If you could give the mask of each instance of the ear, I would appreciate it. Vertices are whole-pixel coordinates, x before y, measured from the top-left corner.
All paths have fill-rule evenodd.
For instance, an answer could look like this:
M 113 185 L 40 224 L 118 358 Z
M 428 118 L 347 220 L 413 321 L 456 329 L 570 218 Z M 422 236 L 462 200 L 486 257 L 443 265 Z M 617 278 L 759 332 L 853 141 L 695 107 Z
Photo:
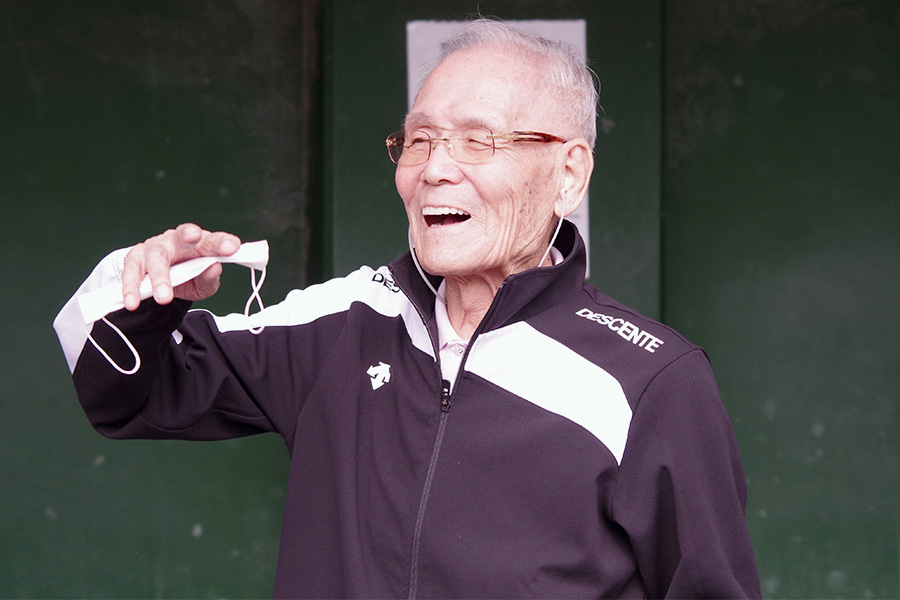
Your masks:
M 590 146 L 587 141 L 582 138 L 578 138 L 565 143 L 559 156 L 558 171 L 560 175 L 560 193 L 554 207 L 554 213 L 562 219 L 572 213 L 581 203 L 587 194 L 594 163 L 593 154 Z

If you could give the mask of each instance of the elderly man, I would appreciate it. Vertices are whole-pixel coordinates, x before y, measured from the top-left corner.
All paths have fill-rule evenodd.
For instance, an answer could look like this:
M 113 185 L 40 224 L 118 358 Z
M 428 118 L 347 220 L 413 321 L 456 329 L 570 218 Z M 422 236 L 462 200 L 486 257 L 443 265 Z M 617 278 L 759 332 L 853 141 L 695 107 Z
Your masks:
M 410 226 L 411 251 L 391 264 L 291 293 L 283 302 L 244 319 L 188 310 L 191 304 L 216 292 L 220 265 L 173 289 L 169 266 L 200 256 L 233 254 L 241 242 L 234 236 L 185 224 L 105 259 L 79 293 L 113 278 L 122 283 L 125 307 L 90 328 L 72 317 L 69 303 L 56 322 L 81 401 L 93 425 L 107 437 L 211 439 L 274 431 L 283 436 L 292 457 L 275 594 L 286 597 L 758 597 L 756 566 L 744 522 L 745 484 L 738 449 L 705 354 L 674 331 L 634 312 L 584 283 L 585 248 L 574 226 L 563 220 L 584 199 L 593 165 L 596 92 L 584 59 L 567 48 L 489 20 L 472 22 L 444 46 L 444 54 L 422 87 L 401 131 L 386 140 Z M 132 360 L 119 334 L 142 360 L 133 375 L 112 367 Z M 148 274 L 155 298 L 140 301 L 138 284 Z

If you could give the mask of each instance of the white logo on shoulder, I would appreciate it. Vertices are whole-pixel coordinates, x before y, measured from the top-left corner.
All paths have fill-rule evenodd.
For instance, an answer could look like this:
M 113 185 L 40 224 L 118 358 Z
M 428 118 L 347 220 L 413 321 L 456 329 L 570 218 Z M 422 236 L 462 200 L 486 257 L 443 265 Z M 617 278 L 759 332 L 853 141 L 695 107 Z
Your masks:
M 391 366 L 380 361 L 377 365 L 373 365 L 368 368 L 367 374 L 371 379 L 371 384 L 374 391 L 378 389 L 390 381 L 391 377 Z
M 607 327 L 611 330 L 615 332 L 624 339 L 653 354 L 664 342 L 646 331 L 641 329 L 632 323 L 621 318 L 616 318 L 600 313 L 596 313 L 586 308 L 584 308 L 574 313 L 578 316 Z

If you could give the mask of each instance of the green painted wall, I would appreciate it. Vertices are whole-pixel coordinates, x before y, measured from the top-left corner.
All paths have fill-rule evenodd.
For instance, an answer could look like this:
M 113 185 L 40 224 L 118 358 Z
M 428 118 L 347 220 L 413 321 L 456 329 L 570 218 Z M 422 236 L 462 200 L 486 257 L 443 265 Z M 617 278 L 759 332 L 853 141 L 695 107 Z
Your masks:
M 281 71 L 271 58 L 289 50 L 295 42 L 291 29 L 275 27 L 257 13 L 240 11 L 228 3 L 41 1 L 3 4 L 0 10 L 0 188 L 2 260 L 0 264 L 0 353 L 0 598 L 257 597 L 271 595 L 288 456 L 280 439 L 269 437 L 205 444 L 106 441 L 92 430 L 79 407 L 50 321 L 101 256 L 186 220 L 271 240 L 283 256 L 280 232 L 265 217 L 284 197 L 272 180 L 290 181 L 293 172 L 282 162 L 276 178 L 266 166 L 283 155 L 296 156 L 296 143 L 280 130 L 278 87 L 297 65 L 288 60 Z M 244 269 L 225 275 L 225 293 L 209 304 L 220 311 L 242 310 L 250 285 Z M 279 220 L 297 219 L 288 211 Z
M 666 168 L 665 176 L 664 313 L 666 320 L 709 350 L 744 456 L 750 491 L 748 521 L 758 557 L 764 594 L 771 598 L 895 598 L 899 596 L 898 535 L 900 528 L 900 387 L 897 336 L 900 331 L 900 174 L 897 155 L 900 125 L 900 6 L 895 2 L 698 2 L 685 0 L 667 3 Z
M 898 350 L 900 279 L 900 184 L 894 149 L 900 134 L 900 6 L 890 1 L 741 1 L 403 1 L 390 6 L 353 0 L 327 2 L 319 25 L 311 2 L 225 0 L 156 2 L 43 0 L 0 7 L 0 165 L 2 276 L 0 291 L 0 485 L 0 597 L 267 597 L 272 591 L 287 455 L 275 436 L 208 444 L 106 441 L 90 429 L 76 402 L 50 322 L 63 302 L 102 254 L 187 219 L 269 241 L 274 245 L 266 302 L 278 300 L 288 288 L 365 264 L 383 264 L 405 249 L 405 222 L 382 141 L 405 113 L 404 23 L 414 19 L 458 19 L 475 12 L 507 18 L 585 18 L 588 25 L 588 51 L 603 83 L 603 119 L 591 192 L 592 280 L 612 295 L 676 327 L 709 350 L 744 456 L 751 498 L 748 516 L 766 598 L 900 597 L 897 502 L 900 468 Z M 244 270 L 227 268 L 224 291 L 207 305 L 218 312 L 241 309 L 249 287 Z M 308 77 L 303 49 L 321 34 L 323 81 Z
M 293 287 L 327 274 L 387 261 L 404 250 L 405 226 L 382 141 L 405 113 L 404 25 L 407 19 L 463 18 L 477 10 L 509 18 L 588 18 L 589 46 L 610 93 L 603 98 L 609 119 L 599 148 L 592 220 L 628 224 L 597 236 L 594 264 L 618 264 L 633 276 L 619 279 L 621 293 L 650 313 L 658 312 L 659 94 L 660 23 L 657 2 L 614 3 L 468 2 L 405 3 L 388 10 L 374 3 L 332 2 L 323 7 L 325 25 L 317 24 L 313 2 L 213 0 L 201 3 L 43 0 L 0 7 L 0 78 L 4 83 L 0 119 L 0 160 L 6 174 L 0 180 L 3 287 L 0 296 L 3 349 L 0 433 L 0 555 L 0 597 L 261 597 L 271 592 L 287 461 L 281 442 L 273 436 L 211 444 L 107 441 L 94 433 L 79 410 L 50 322 L 58 309 L 103 254 L 186 220 L 272 242 L 270 276 L 262 295 L 271 303 Z M 324 36 L 325 120 L 303 120 L 300 114 L 319 99 L 317 79 L 304 77 L 302 49 L 317 35 Z M 223 291 L 205 305 L 221 313 L 242 308 L 248 287 L 244 271 L 227 270 Z M 613 151 L 625 139 L 635 140 L 633 153 Z

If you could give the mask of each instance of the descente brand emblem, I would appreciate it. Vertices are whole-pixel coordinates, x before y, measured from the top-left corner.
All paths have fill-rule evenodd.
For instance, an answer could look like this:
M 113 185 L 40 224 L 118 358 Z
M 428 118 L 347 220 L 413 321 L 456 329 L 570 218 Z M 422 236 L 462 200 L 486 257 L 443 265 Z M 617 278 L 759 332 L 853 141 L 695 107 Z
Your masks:
M 574 313 L 578 316 L 606 327 L 615 332 L 624 339 L 645 350 L 652 353 L 665 342 L 638 327 L 632 323 L 621 318 L 616 318 L 600 313 L 596 313 L 586 308 L 584 308 Z
M 366 372 L 370 379 L 373 391 L 378 389 L 390 381 L 391 377 L 391 366 L 380 361 L 377 365 L 370 366 Z

